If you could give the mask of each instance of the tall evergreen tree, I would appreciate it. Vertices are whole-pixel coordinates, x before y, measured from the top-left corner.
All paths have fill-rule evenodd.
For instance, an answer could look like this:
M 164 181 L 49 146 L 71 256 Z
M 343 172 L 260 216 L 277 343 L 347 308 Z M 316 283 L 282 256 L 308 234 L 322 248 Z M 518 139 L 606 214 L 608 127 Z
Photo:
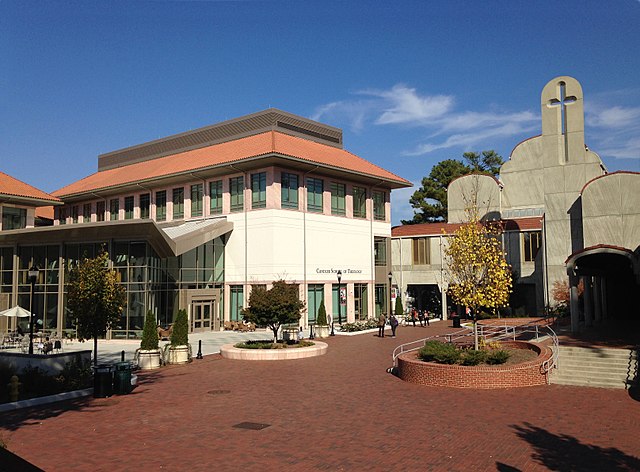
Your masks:
M 494 150 L 488 150 L 481 153 L 467 152 L 463 154 L 464 161 L 455 159 L 444 160 L 433 166 L 429 176 L 423 178 L 421 187 L 411 196 L 410 203 L 414 210 L 414 216 L 412 220 L 402 220 L 402 224 L 412 224 L 434 222 L 447 220 L 447 188 L 454 179 L 473 172 L 497 176 L 504 161 Z

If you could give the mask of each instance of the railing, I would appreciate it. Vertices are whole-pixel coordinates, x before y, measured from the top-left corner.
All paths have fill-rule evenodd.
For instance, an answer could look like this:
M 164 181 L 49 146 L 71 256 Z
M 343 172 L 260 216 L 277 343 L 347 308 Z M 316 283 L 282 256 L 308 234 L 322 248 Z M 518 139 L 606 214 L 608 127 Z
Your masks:
M 545 374 L 549 383 L 549 375 L 551 370 L 557 366 L 559 351 L 559 347 L 557 335 L 551 327 L 546 325 L 541 325 L 536 322 L 530 322 L 525 324 L 509 326 L 505 321 L 505 325 L 495 325 L 497 324 L 486 325 L 478 324 L 478 339 L 487 342 L 506 340 L 518 340 L 539 342 L 543 338 L 549 337 L 552 341 L 552 356 L 541 364 L 541 373 Z M 433 336 L 403 344 L 395 348 L 392 355 L 393 361 L 393 369 L 397 367 L 397 358 L 402 354 L 417 350 L 424 346 L 425 342 L 431 340 L 443 340 L 448 343 L 460 343 L 464 342 L 469 338 L 474 339 L 474 334 L 472 328 L 464 328 L 447 334 Z

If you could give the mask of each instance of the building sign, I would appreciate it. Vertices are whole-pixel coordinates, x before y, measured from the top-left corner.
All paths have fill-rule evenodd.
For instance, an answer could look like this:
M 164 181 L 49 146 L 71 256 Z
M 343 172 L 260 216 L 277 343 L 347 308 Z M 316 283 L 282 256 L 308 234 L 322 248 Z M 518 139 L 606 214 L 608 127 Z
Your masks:
M 316 268 L 316 270 L 315 270 L 317 274 L 332 274 L 337 275 L 337 271 L 341 271 L 343 275 L 350 274 L 362 274 L 362 270 L 361 269 L 349 268 L 331 268 L 327 269 L 323 268 Z

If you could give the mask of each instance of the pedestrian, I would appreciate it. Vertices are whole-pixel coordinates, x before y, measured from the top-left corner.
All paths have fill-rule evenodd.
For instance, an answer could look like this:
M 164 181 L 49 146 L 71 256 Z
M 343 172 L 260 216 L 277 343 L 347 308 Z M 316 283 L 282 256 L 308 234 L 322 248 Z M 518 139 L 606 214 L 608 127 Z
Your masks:
M 378 336 L 380 337 L 384 337 L 384 332 L 386 321 L 386 317 L 384 313 L 380 313 L 379 317 L 378 318 Z
M 418 313 L 418 317 L 420 325 L 420 327 L 424 327 L 424 314 L 422 310 L 419 310 Z
M 390 324 L 392 332 L 392 336 L 390 337 L 395 337 L 396 330 L 399 323 L 396 317 L 392 314 L 390 318 Z
M 428 311 L 428 310 L 425 309 L 424 312 L 424 318 L 426 322 L 426 326 L 430 326 L 430 320 L 429 322 L 430 315 Z
M 416 326 L 417 316 L 417 312 L 416 308 L 413 308 L 411 314 L 411 320 L 413 324 L 413 328 L 414 327 Z

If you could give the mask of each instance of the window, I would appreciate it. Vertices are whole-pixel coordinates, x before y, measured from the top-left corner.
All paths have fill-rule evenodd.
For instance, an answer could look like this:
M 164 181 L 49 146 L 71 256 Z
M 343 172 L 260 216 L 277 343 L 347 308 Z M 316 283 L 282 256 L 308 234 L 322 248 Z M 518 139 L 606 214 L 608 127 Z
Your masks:
M 119 218 L 119 199 L 111 199 L 110 202 L 110 220 L 118 220 Z
M 128 196 L 124 198 L 125 220 L 132 219 L 133 219 L 134 205 L 134 197 L 132 196 Z
M 307 308 L 308 318 L 308 322 L 315 323 L 317 317 L 317 313 L 321 303 L 324 297 L 324 285 L 320 284 L 309 284 L 308 287 Z
M 143 219 L 148 219 L 150 216 L 150 194 L 146 193 L 148 194 L 141 194 L 139 198 L 140 204 L 139 202 L 140 208 L 140 218 Z
M 307 196 L 307 210 L 311 212 L 316 212 L 323 213 L 323 181 L 320 179 L 310 178 L 306 178 Z
M 430 238 L 413 238 L 412 241 L 413 263 L 415 265 L 426 265 L 430 264 Z
M 385 209 L 385 192 L 380 192 L 374 191 L 373 194 L 374 218 L 377 220 L 386 220 Z
M 66 221 L 67 215 L 67 207 L 61 207 L 58 211 L 59 219 L 59 223 L 62 225 L 66 224 L 68 222 Z M 4 224 L 3 222 L 3 226 L 4 228 Z
M 332 215 L 345 215 L 345 202 L 346 188 L 345 184 L 331 182 L 331 211 Z
M 243 211 L 244 207 L 244 179 L 241 175 L 240 177 L 231 178 L 229 182 L 230 184 L 230 192 L 231 206 L 230 208 L 232 212 Z
M 222 181 L 218 180 L 209 183 L 210 202 L 210 214 L 217 214 L 222 213 Z
M 172 193 L 173 211 L 173 219 L 180 219 L 184 217 L 184 189 L 185 188 L 182 187 L 173 189 Z
M 156 221 L 166 221 L 166 191 L 161 191 L 155 192 L 156 214 Z
M 284 208 L 291 208 L 298 209 L 298 175 L 289 173 L 282 173 L 281 178 L 281 206 Z
M 375 266 L 387 266 L 386 243 L 386 238 L 380 238 L 376 237 L 374 240 L 374 250 Z
M 355 316 L 356 320 L 363 320 L 367 318 L 368 314 L 368 295 L 367 284 L 354 284 L 354 300 Z
M 91 222 L 91 209 L 92 205 L 89 203 L 83 205 L 83 222 L 86 223 Z
M 244 304 L 243 287 L 242 285 L 232 285 L 230 288 L 230 321 L 240 321 L 242 317 L 241 312 Z
M 5 230 L 17 229 L 21 229 L 26 227 L 27 209 L 8 207 L 4 206 L 6 207 L 2 207 L 2 229 Z M 62 220 L 63 212 L 61 208 L 60 215 L 61 215 L 60 219 Z
M 522 235 L 524 251 L 524 262 L 533 262 L 541 246 L 541 233 L 538 231 L 534 232 L 523 232 Z
M 346 284 L 332 284 L 332 319 L 334 323 L 346 322 L 347 316 L 347 293 L 348 293 Z
M 386 284 L 375 284 L 375 315 L 378 316 L 382 313 L 388 313 L 390 308 L 387 300 L 388 288 Z
M 105 219 L 105 201 L 98 201 L 96 204 L 96 220 L 99 221 L 104 221 Z
M 191 186 L 191 216 L 203 216 L 203 184 L 195 184 Z
M 74 223 L 78 223 L 79 213 L 79 207 L 78 205 L 74 205 L 73 207 L 72 205 L 72 222 Z
M 252 199 L 252 209 L 259 208 L 266 208 L 266 175 L 265 171 L 260 173 L 254 174 L 251 175 Z
M 353 186 L 353 216 L 356 218 L 366 218 L 366 188 Z

